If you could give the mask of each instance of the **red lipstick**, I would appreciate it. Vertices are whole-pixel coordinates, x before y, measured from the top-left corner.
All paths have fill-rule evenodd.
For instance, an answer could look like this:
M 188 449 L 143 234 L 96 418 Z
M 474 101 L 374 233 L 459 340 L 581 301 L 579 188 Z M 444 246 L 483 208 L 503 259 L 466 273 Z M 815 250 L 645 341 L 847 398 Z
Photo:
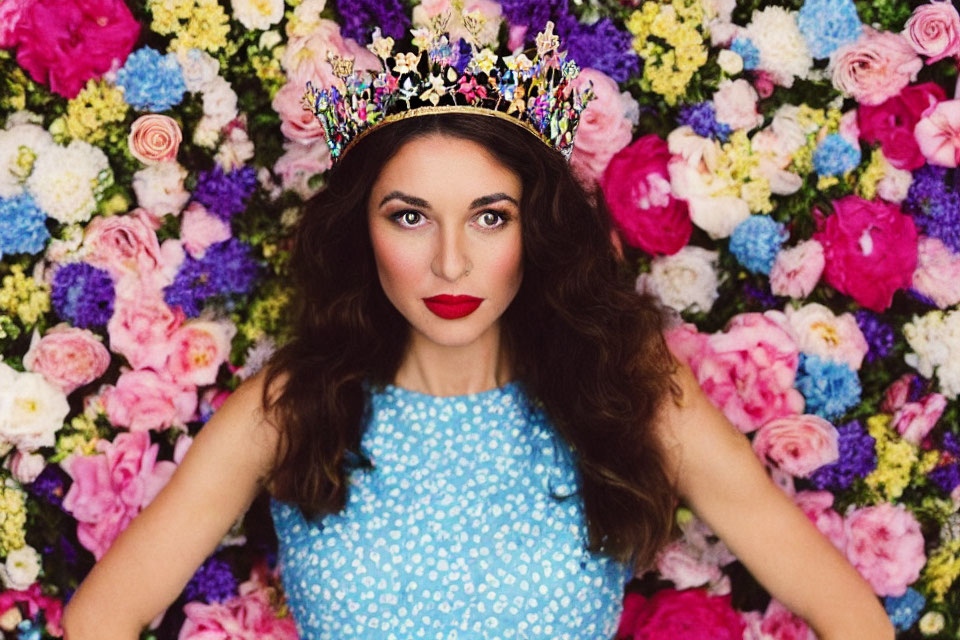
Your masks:
M 483 299 L 464 295 L 459 296 L 447 295 L 445 294 L 423 299 L 427 307 L 435 314 L 440 317 L 447 319 L 456 319 L 467 315 L 471 313 L 479 306 Z

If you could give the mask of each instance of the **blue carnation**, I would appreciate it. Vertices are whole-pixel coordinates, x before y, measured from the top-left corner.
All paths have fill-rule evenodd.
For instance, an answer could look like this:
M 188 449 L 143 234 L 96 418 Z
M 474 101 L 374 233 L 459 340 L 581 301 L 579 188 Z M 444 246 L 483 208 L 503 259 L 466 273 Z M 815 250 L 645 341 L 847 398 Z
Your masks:
M 67 320 L 76 327 L 87 328 L 106 325 L 113 313 L 115 294 L 113 282 L 108 272 L 84 262 L 67 263 L 56 270 L 52 281 L 51 302 L 54 310 L 60 318 Z
M 832 52 L 841 46 L 856 41 L 862 30 L 862 24 L 857 13 L 853 0 L 806 0 L 797 17 L 797 23 L 800 31 L 804 38 L 813 57 L 819 59 L 828 58 Z
M 743 66 L 745 70 L 751 70 L 757 67 L 760 62 L 760 54 L 759 50 L 749 38 L 741 37 L 736 37 L 731 44 L 730 50 L 739 55 L 743 60 Z
M 844 363 L 823 359 L 816 355 L 801 354 L 796 384 L 796 388 L 802 393 L 806 400 L 806 412 L 815 414 L 827 420 L 835 420 L 843 415 L 846 411 L 860 402 L 862 390 L 857 373 Z
M 46 215 L 36 204 L 29 194 L 25 193 L 11 198 L 0 198 L 0 259 L 5 254 L 25 253 L 34 254 L 41 252 L 45 247 L 50 235 L 45 225 Z
M 748 270 L 754 273 L 769 274 L 782 245 L 788 237 L 788 233 L 782 224 L 765 215 L 752 215 L 739 224 L 734 230 L 730 237 L 729 248 L 738 261 Z
M 914 589 L 908 587 L 905 593 L 900 596 L 888 596 L 884 598 L 884 607 L 891 621 L 898 631 L 904 631 L 910 628 L 915 623 L 922 613 L 926 602 L 924 596 Z
M 180 103 L 186 90 L 181 68 L 174 53 L 163 55 L 149 47 L 143 47 L 130 55 L 123 66 L 117 73 L 116 84 L 123 89 L 125 101 L 135 109 L 156 112 L 165 111 Z
M 831 134 L 822 139 L 813 154 L 813 163 L 818 176 L 832 176 L 844 174 L 857 166 L 861 160 L 861 152 L 860 148 L 849 143 L 838 134 Z

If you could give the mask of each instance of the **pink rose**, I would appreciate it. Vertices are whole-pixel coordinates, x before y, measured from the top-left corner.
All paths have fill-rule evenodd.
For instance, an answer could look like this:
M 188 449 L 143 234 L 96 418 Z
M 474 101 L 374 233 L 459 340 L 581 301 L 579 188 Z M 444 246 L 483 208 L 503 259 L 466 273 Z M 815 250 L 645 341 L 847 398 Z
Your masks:
M 192 419 L 197 406 L 197 396 L 195 388 L 183 386 L 150 369 L 125 370 L 118 379 L 115 386 L 107 387 L 101 395 L 107 416 L 113 425 L 128 428 L 132 431 L 163 430 L 173 426 L 184 426 L 186 422 Z
M 772 420 L 762 425 L 753 440 L 752 445 L 757 457 L 796 477 L 807 477 L 814 471 L 824 465 L 835 462 L 839 457 L 837 430 L 831 423 L 815 415 L 805 414 L 785 417 Z
M 857 116 L 861 139 L 871 143 L 880 143 L 885 158 L 897 169 L 906 170 L 916 169 L 926 164 L 914 134 L 914 128 L 927 108 L 946 98 L 944 91 L 938 84 L 931 82 L 921 84 L 908 86 L 898 94 L 875 106 L 860 105 L 857 111 Z
M 916 7 L 904 27 L 902 34 L 918 54 L 928 57 L 926 64 L 932 64 L 948 56 L 960 56 L 960 15 L 948 0 L 931 0 L 930 4 L 922 4 Z
M 626 91 L 622 92 L 615 80 L 600 71 L 590 68 L 583 68 L 571 86 L 580 90 L 585 90 L 587 83 L 591 81 L 595 98 L 589 101 L 580 118 L 580 123 L 576 131 L 570 163 L 579 177 L 588 183 L 600 179 L 612 157 L 631 142 L 633 125 L 638 108 L 636 100 Z
M 202 258 L 207 248 L 213 244 L 227 240 L 232 236 L 229 223 L 218 216 L 211 214 L 198 202 L 194 201 L 190 203 L 182 213 L 180 233 L 183 246 L 192 257 L 198 259 Z
M 161 284 L 156 280 L 157 272 L 161 267 L 162 258 L 156 233 L 145 216 L 139 211 L 135 214 L 94 217 L 85 229 L 83 245 L 87 252 L 86 261 L 109 272 L 116 282 L 127 276 L 139 277 L 146 284 Z
M 284 144 L 285 153 L 277 161 L 274 167 L 274 172 L 280 177 L 283 188 L 294 191 L 304 199 L 308 199 L 318 191 L 320 187 L 310 187 L 309 182 L 310 178 L 329 169 L 332 165 L 329 148 L 324 140 L 317 140 L 307 145 L 290 142 Z
M 824 252 L 821 243 L 811 239 L 800 243 L 794 247 L 781 250 L 777 255 L 770 273 L 770 284 L 772 293 L 779 296 L 787 296 L 800 299 L 807 297 L 812 291 L 821 277 L 825 264 Z
M 40 339 L 39 333 L 34 332 L 29 349 L 22 360 L 26 370 L 41 373 L 45 379 L 68 395 L 76 389 L 97 379 L 106 371 L 110 362 L 110 354 L 97 335 L 86 329 L 72 327 L 65 323 L 61 323 L 52 328 Z
M 323 141 L 325 136 L 323 127 L 312 112 L 303 108 L 302 98 L 306 89 L 305 82 L 290 80 L 275 94 L 271 105 L 281 118 L 281 131 L 286 138 L 301 144 L 309 144 L 316 141 Z
M 926 110 L 913 130 L 921 152 L 930 164 L 952 168 L 957 167 L 960 162 L 960 99 L 942 101 Z
M 291 616 L 278 617 L 278 612 L 271 607 L 271 599 L 267 590 L 259 589 L 234 596 L 222 602 L 205 603 L 198 601 L 187 603 L 183 608 L 186 619 L 179 632 L 178 640 L 256 640 L 266 638 L 273 640 L 297 640 L 298 636 L 295 623 Z
M 103 455 L 83 456 L 74 455 L 63 463 L 63 468 L 74 480 L 63 501 L 63 508 L 78 521 L 77 539 L 99 560 L 139 511 L 148 505 L 166 484 L 176 469 L 174 462 L 156 460 L 160 445 L 150 443 L 149 433 L 144 432 L 119 433 L 112 442 L 104 439 L 97 441 L 96 448 Z
M 125 357 L 134 369 L 152 367 L 159 370 L 164 367 L 168 354 L 168 342 L 175 330 L 183 323 L 185 316 L 179 307 L 171 308 L 164 301 L 160 292 L 144 289 L 134 282 L 130 284 L 121 283 L 118 287 L 113 313 L 107 325 L 111 350 Z
M 905 373 L 890 385 L 885 392 L 881 410 L 887 413 L 894 413 L 908 401 L 911 386 L 918 375 L 912 373 Z
M 794 502 L 805 514 L 821 533 L 825 535 L 838 550 L 844 553 L 846 545 L 843 517 L 833 509 L 834 497 L 829 491 L 801 491 L 794 496 Z
M 849 513 L 844 521 L 847 540 L 846 554 L 848 559 L 871 585 L 878 596 L 902 596 L 908 586 L 919 578 L 920 572 L 926 562 L 924 550 L 924 540 L 919 523 L 910 511 L 901 505 L 883 504 L 856 509 Z
M 817 215 L 819 231 L 812 236 L 823 245 L 826 262 L 824 274 L 825 280 L 840 292 L 850 296 L 860 305 L 877 312 L 882 312 L 891 305 L 894 292 L 910 286 L 917 261 L 917 232 L 913 219 L 902 213 L 897 205 L 880 201 L 866 201 L 855 195 L 849 195 L 833 202 L 834 214 L 824 219 Z
M 622 620 L 617 636 L 637 640 L 736 640 L 741 640 L 745 626 L 744 622 L 732 607 L 729 596 L 710 596 L 704 589 L 694 589 L 679 591 L 672 589 L 665 589 L 657 592 L 648 600 L 641 602 L 634 600 L 629 620 Z
M 938 308 L 943 309 L 960 303 L 960 255 L 955 254 L 938 238 L 922 236 L 918 246 L 918 264 L 912 279 L 912 288 L 933 301 Z
M 182 137 L 181 129 L 176 120 L 167 116 L 156 114 L 147 114 L 141 116 L 133 122 L 128 139 L 129 148 L 133 156 L 145 164 L 152 164 L 175 160 Z
M 833 84 L 836 89 L 855 98 L 861 104 L 876 105 L 895 95 L 915 79 L 923 63 L 906 40 L 898 34 L 874 29 L 864 24 L 862 33 L 856 41 L 837 48 L 830 56 Z
M 656 562 L 657 570 L 662 577 L 673 582 L 677 589 L 687 589 L 719 581 L 724 575 L 717 564 L 704 560 L 696 548 L 683 541 L 677 541 L 670 544 L 659 552 Z
M 33 452 L 25 451 L 17 449 L 9 459 L 9 470 L 13 477 L 21 484 L 29 484 L 35 481 L 38 476 L 42 473 L 46 466 L 46 460 L 43 455 Z
M 776 599 L 771 599 L 765 612 L 760 627 L 765 639 L 769 638 L 773 640 L 817 640 L 817 636 L 809 627 L 804 620 L 792 612 Z
M 747 80 L 739 79 L 732 81 L 728 79 L 721 82 L 713 97 L 716 113 L 716 120 L 733 128 L 749 130 L 763 124 L 763 116 L 757 112 L 757 105 L 758 95 L 756 91 Z
M 37 83 L 48 85 L 52 91 L 69 99 L 75 97 L 87 81 L 123 64 L 139 37 L 140 25 L 122 0 L 43 0 L 23 5 L 11 39 L 17 46 L 17 61 Z
M 945 397 L 937 392 L 928 395 L 919 402 L 905 402 L 895 413 L 892 420 L 894 426 L 904 439 L 918 446 L 934 427 L 944 412 L 947 402 Z
M 166 369 L 174 381 L 185 386 L 200 386 L 214 383 L 221 364 L 226 360 L 230 352 L 231 341 L 236 332 L 236 326 L 228 320 L 219 322 L 200 320 L 192 320 L 185 323 L 172 334 L 169 341 L 170 353 Z
M 641 248 L 649 254 L 675 254 L 687 244 L 691 236 L 693 227 L 686 202 L 672 195 L 668 166 L 671 156 L 667 143 L 655 134 L 649 134 L 641 137 L 614 155 L 600 179 L 600 183 L 613 220 L 629 245 Z
M 714 405 L 721 409 L 727 418 L 744 433 L 752 432 L 772 419 L 801 413 L 805 403 L 803 396 L 794 387 L 800 352 L 785 327 L 785 319 L 781 312 L 769 311 L 764 313 L 743 313 L 732 318 L 724 332 L 711 335 L 708 339 L 697 372 L 699 383 Z

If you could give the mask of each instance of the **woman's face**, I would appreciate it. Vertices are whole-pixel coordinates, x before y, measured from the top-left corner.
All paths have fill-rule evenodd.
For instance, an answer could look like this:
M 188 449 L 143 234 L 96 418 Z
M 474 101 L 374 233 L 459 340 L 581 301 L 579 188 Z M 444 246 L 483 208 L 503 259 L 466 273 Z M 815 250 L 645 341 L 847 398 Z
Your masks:
M 415 330 L 434 343 L 449 346 L 465 346 L 499 326 L 499 318 L 517 294 L 522 278 L 522 250 L 520 220 L 521 178 L 494 159 L 482 146 L 470 141 L 436 134 L 409 141 L 387 162 L 372 188 L 367 208 L 370 236 L 381 285 L 387 297 Z M 443 296 L 465 298 L 444 301 Z

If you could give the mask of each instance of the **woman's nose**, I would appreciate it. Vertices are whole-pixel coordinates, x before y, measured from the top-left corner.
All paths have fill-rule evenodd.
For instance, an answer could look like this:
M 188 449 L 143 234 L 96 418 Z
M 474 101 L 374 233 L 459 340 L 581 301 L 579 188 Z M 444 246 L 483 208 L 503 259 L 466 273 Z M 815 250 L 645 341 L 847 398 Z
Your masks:
M 463 229 L 454 225 L 441 229 L 437 236 L 437 243 L 434 259 L 432 263 L 432 269 L 435 275 L 451 282 L 455 282 L 465 274 L 472 267 L 468 255 L 466 234 Z

